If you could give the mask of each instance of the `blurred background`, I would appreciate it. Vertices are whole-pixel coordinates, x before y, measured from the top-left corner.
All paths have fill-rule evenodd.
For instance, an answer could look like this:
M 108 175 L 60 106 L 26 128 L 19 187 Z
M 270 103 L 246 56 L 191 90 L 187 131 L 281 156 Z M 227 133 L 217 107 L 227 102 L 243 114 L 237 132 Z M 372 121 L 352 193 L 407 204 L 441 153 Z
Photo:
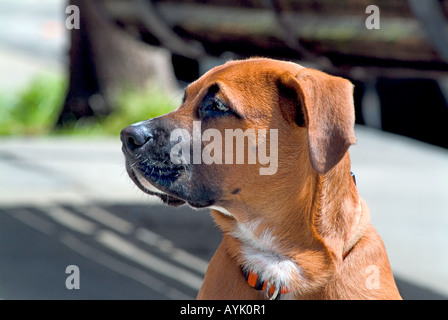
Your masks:
M 409 299 L 448 299 L 448 0 L 290 0 L 210 1 L 132 0 L 2 0 L 0 4 L 0 299 L 191 299 L 196 296 L 209 260 L 219 243 L 221 235 L 208 214 L 183 207 L 175 209 L 163 206 L 157 200 L 143 194 L 132 184 L 125 171 L 119 136 L 120 130 L 129 124 L 169 112 L 179 105 L 185 87 L 207 70 L 230 59 L 263 56 L 292 61 L 350 79 L 355 85 L 355 100 L 357 145 L 351 147 L 352 166 L 361 195 L 370 207 L 372 222 L 382 236 L 402 297 Z M 71 264 L 79 267 L 79 289 L 67 289 L 66 280 L 72 276 L 66 269 Z

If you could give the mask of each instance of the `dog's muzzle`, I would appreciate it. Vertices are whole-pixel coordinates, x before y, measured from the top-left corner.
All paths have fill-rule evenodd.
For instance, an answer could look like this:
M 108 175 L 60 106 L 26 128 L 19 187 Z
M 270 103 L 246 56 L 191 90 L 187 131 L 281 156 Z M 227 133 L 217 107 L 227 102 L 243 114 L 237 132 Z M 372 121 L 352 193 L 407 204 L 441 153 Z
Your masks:
M 126 167 L 130 176 L 137 185 L 144 191 L 151 194 L 157 193 L 151 188 L 147 187 L 146 181 L 155 188 L 163 193 L 169 193 L 173 186 L 180 176 L 185 170 L 185 165 L 172 163 L 170 156 L 171 145 L 170 138 L 170 132 L 160 126 L 154 126 L 154 122 L 150 121 L 140 122 L 124 128 L 121 132 L 122 149 L 126 159 Z

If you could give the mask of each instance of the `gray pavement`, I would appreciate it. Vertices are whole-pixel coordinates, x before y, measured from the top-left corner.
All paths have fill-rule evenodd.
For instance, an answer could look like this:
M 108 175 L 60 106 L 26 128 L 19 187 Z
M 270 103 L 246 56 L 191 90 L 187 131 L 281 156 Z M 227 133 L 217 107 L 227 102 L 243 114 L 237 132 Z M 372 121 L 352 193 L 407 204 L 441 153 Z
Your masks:
M 0 269 L 12 272 L 7 276 L 0 273 L 0 279 L 4 284 L 0 292 L 1 298 L 95 298 L 136 298 L 161 299 L 193 298 L 200 283 L 208 261 L 219 242 L 220 236 L 208 214 L 184 207 L 175 210 L 161 205 L 158 200 L 145 195 L 135 187 L 126 175 L 119 137 L 110 139 L 30 138 L 0 139 L 0 229 L 3 249 L 0 258 Z M 384 240 L 394 273 L 405 298 L 448 298 L 448 238 L 448 179 L 448 151 L 409 139 L 357 126 L 358 144 L 351 148 L 352 164 L 360 192 L 369 205 L 373 223 Z M 66 276 L 61 268 L 73 263 L 89 275 L 82 278 L 83 289 L 76 295 L 63 286 Z M 37 281 L 23 283 L 14 281 L 30 273 L 28 268 L 33 268 L 43 275 Z M 127 290 L 110 291 L 114 284 Z M 164 286 L 170 288 L 170 294 L 162 293 Z M 47 289 L 41 293 L 42 281 Z M 95 273 L 105 275 L 96 278 Z M 26 267 L 31 260 L 31 267 Z

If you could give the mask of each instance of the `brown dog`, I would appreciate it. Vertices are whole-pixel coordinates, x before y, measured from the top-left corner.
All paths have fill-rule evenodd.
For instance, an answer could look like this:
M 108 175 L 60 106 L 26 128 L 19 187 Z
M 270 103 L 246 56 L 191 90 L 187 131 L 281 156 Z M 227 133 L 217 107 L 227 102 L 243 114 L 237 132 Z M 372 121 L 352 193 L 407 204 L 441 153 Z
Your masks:
M 353 86 L 349 81 L 292 63 L 266 59 L 250 59 L 230 62 L 211 70 L 187 88 L 182 105 L 174 112 L 127 127 L 121 133 L 128 173 L 135 183 L 145 192 L 159 196 L 165 202 L 172 205 L 187 203 L 194 207 L 210 207 L 215 220 L 223 232 L 223 239 L 209 265 L 203 285 L 198 294 L 198 299 L 256 299 L 275 298 L 312 299 L 400 299 L 383 243 L 369 221 L 369 210 L 359 195 L 350 170 L 349 146 L 355 143 L 354 126 Z M 243 152 L 235 141 L 242 137 L 245 142 Z

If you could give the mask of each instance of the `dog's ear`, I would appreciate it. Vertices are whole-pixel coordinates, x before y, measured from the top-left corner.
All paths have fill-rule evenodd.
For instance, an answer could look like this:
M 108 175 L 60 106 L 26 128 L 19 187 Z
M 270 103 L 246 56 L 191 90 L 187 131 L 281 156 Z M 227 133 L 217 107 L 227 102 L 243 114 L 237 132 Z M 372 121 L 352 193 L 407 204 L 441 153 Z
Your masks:
M 332 76 L 314 69 L 302 68 L 297 75 L 293 75 L 286 73 L 280 75 L 280 83 L 284 86 L 295 91 L 298 101 L 298 107 L 296 119 L 299 125 L 303 124 L 308 130 L 309 153 L 312 166 L 318 173 L 323 174 L 327 172 L 339 162 L 347 151 L 350 145 L 354 144 L 356 140 L 354 132 L 354 125 L 355 119 L 353 97 L 353 85 L 348 80 L 338 77 Z

